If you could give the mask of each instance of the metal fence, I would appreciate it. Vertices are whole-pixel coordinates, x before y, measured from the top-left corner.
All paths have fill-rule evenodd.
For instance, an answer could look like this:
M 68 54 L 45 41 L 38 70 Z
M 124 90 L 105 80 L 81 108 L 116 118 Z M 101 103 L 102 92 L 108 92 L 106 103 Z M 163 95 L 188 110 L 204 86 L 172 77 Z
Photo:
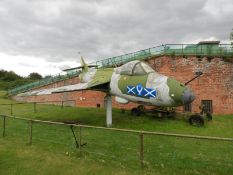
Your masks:
M 29 145 L 33 143 L 38 144 L 45 142 L 56 145 L 52 147 L 53 151 L 57 146 L 59 150 L 65 149 L 69 155 L 72 150 L 76 150 L 80 155 L 82 154 L 95 155 L 93 159 L 101 157 L 101 160 L 114 160 L 122 166 L 121 162 L 125 162 L 129 166 L 140 165 L 141 168 L 158 165 L 161 166 L 174 164 L 174 161 L 178 162 L 178 166 L 185 166 L 186 161 L 192 161 L 194 167 L 198 166 L 202 166 L 205 168 L 214 168 L 209 165 L 217 162 L 218 166 L 226 169 L 230 172 L 233 168 L 232 153 L 232 148 L 233 138 L 227 138 L 203 136 L 170 133 L 141 131 L 126 129 L 110 128 L 77 124 L 69 124 L 58 122 L 47 121 L 17 117 L 5 115 L 0 115 L 1 118 L 0 123 L 2 126 L 2 136 L 4 137 L 12 135 L 26 139 Z M 70 148 L 59 147 L 59 144 Z M 211 144 L 213 150 L 208 149 Z M 189 152 L 194 149 L 196 153 Z M 229 142 L 229 144 L 223 144 L 223 142 Z M 206 144 L 206 141 L 210 141 L 211 143 Z M 217 146 L 213 147 L 214 143 Z M 186 145 L 182 147 L 183 143 Z
M 133 60 L 144 60 L 149 58 L 153 56 L 167 55 L 174 56 L 217 56 L 232 57 L 233 55 L 233 49 L 232 45 L 228 44 L 211 45 L 209 44 L 164 44 L 166 45 L 161 45 L 156 47 L 150 48 L 127 54 L 115 57 L 113 57 L 105 59 L 95 62 L 91 63 L 97 65 L 100 67 L 108 67 L 117 66 Z
M 42 102 L 44 101 L 40 102 L 24 102 L 14 103 L 10 103 L 0 104 L 0 110 L 2 111 L 6 111 L 7 113 L 7 114 L 11 115 L 15 114 L 18 109 L 19 111 L 20 105 L 27 105 L 27 111 L 31 112 L 32 110 L 35 114 L 37 112 L 39 108 L 38 109 L 38 105 L 43 104 L 48 104 L 57 105 L 61 107 L 62 108 L 66 106 L 66 107 L 69 106 L 75 106 L 75 102 L 77 102 L 74 100 L 63 100 L 59 101 L 50 101 Z
M 79 75 L 79 72 L 77 71 L 72 71 L 74 72 L 70 72 L 64 75 L 59 74 L 54 76 L 49 77 L 41 79 L 41 80 L 31 83 L 20 86 L 13 89 L 8 90 L 8 93 L 11 97 L 11 95 L 15 95 L 19 93 L 25 92 L 34 88 L 35 88 L 51 84 L 52 83 L 53 83 L 66 80 L 77 76 Z

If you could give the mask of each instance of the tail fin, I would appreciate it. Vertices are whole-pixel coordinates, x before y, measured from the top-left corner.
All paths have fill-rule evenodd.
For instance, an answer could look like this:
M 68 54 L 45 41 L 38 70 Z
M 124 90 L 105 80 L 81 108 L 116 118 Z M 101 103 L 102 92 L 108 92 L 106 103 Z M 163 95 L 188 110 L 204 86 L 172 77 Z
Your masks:
M 88 66 L 85 62 L 82 56 L 81 57 L 81 66 L 83 66 L 83 71 L 86 72 L 88 71 Z

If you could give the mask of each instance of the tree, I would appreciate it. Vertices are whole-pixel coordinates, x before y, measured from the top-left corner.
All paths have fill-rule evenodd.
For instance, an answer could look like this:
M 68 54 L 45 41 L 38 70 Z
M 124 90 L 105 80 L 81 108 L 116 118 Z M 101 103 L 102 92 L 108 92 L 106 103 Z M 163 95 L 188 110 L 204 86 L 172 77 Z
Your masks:
M 39 73 L 33 72 L 34 73 L 30 73 L 28 77 L 30 79 L 34 80 L 38 80 L 42 79 L 42 77 Z
M 4 70 L 0 70 L 0 80 L 7 81 L 14 81 L 20 79 L 22 79 L 22 77 L 18 75 L 14 72 L 13 71 L 9 71 L 9 72 Z

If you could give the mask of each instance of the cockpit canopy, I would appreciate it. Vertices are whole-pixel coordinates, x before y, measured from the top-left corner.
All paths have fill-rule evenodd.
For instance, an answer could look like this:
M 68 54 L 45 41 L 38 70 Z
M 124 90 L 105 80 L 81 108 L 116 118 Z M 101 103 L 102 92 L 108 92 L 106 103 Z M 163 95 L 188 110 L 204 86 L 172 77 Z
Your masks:
M 122 75 L 146 75 L 146 74 L 155 72 L 150 66 L 143 62 L 137 61 L 132 61 L 130 62 L 129 62 L 125 64 L 118 68 L 117 68 L 116 72 Z

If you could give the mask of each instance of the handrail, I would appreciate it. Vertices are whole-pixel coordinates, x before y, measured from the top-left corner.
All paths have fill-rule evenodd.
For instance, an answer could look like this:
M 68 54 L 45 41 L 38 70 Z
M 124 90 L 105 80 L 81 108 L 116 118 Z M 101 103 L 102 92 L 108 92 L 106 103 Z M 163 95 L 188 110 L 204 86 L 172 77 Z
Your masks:
M 108 67 L 120 65 L 133 60 L 144 60 L 152 56 L 166 55 L 181 56 L 220 56 L 233 57 L 233 46 L 230 44 L 163 44 L 165 45 L 161 45 L 154 47 L 122 55 L 105 59 L 91 63 L 97 65 L 100 67 Z
M 170 133 L 162 132 L 158 132 L 144 131 L 128 129 L 112 128 L 97 126 L 86 125 L 78 124 L 70 124 L 59 122 L 49 121 L 33 119 L 19 117 L 6 115 L 0 115 L 2 117 L 12 118 L 15 119 L 28 121 L 38 123 L 53 124 L 58 125 L 71 126 L 76 127 L 89 128 L 98 129 L 115 131 L 126 132 L 143 134 L 152 135 L 167 136 L 184 138 L 195 139 L 215 140 L 224 141 L 228 141 L 233 142 L 233 138 L 216 137 L 210 136 L 191 135 L 185 134 Z
M 49 85 L 49 84 L 61 81 L 75 77 L 79 75 L 79 72 L 71 72 L 73 73 L 68 73 L 65 75 L 58 74 L 58 75 L 51 77 L 42 79 L 36 82 L 34 82 L 24 85 L 17 87 L 13 89 L 8 90 L 8 94 L 11 95 L 15 95 L 19 93 L 25 92 L 34 88 L 40 87 L 42 86 Z

